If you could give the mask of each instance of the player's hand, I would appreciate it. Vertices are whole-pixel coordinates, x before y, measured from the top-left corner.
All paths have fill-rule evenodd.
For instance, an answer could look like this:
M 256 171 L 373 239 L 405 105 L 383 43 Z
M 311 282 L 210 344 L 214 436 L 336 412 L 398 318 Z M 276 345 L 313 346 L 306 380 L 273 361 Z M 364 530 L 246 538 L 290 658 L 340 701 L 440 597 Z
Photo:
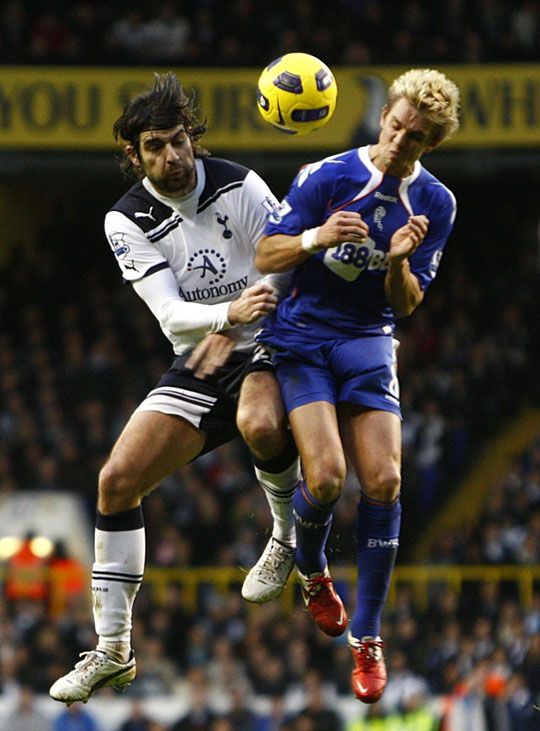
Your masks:
M 317 235 L 317 244 L 322 248 L 332 248 L 341 243 L 349 242 L 356 243 L 363 243 L 367 240 L 369 233 L 369 228 L 366 222 L 362 218 L 360 214 L 356 212 L 343 210 L 332 214 L 319 228 Z
M 428 218 L 423 215 L 409 216 L 408 223 L 396 231 L 393 235 L 390 242 L 389 259 L 393 261 L 401 261 L 410 257 L 422 242 L 427 232 L 429 224 Z
M 231 325 L 252 323 L 275 310 L 277 303 L 277 298 L 272 287 L 266 283 L 260 282 L 244 290 L 239 298 L 230 303 L 228 314 L 228 318 Z
M 226 332 L 208 334 L 195 348 L 185 363 L 186 368 L 193 371 L 194 375 L 198 378 L 203 379 L 213 374 L 226 363 L 235 346 L 235 342 L 231 335 Z

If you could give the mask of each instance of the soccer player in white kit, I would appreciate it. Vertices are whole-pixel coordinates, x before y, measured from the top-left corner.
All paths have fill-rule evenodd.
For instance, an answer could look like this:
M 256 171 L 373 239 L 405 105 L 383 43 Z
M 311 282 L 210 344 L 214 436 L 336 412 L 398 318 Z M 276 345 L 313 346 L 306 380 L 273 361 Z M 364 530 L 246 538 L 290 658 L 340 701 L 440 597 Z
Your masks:
M 141 499 L 166 477 L 201 454 L 242 434 L 253 455 L 256 473 L 269 502 L 273 518 L 273 532 L 264 552 L 243 583 L 242 594 L 248 601 L 263 602 L 276 597 L 283 589 L 294 562 L 295 532 L 291 497 L 300 479 L 299 462 L 270 360 L 253 338 L 257 320 L 274 310 L 277 302 L 276 278 L 264 280 L 254 265 L 256 245 L 264 231 L 267 215 L 279 206 L 265 182 L 253 171 L 229 161 L 210 157 L 198 141 L 205 131 L 175 74 L 157 74 L 153 88 L 129 102 L 114 127 L 115 137 L 125 143 L 124 171 L 135 173 L 139 180 L 105 215 L 105 232 L 124 277 L 150 308 L 176 353 L 172 365 L 132 415 L 100 472 L 95 530 L 95 560 L 92 573 L 93 614 L 99 641 L 70 672 L 52 685 L 50 695 L 61 702 L 87 701 L 94 691 L 104 686 L 123 688 L 136 677 L 136 664 L 130 641 L 133 603 L 143 577 L 145 557 L 145 535 Z

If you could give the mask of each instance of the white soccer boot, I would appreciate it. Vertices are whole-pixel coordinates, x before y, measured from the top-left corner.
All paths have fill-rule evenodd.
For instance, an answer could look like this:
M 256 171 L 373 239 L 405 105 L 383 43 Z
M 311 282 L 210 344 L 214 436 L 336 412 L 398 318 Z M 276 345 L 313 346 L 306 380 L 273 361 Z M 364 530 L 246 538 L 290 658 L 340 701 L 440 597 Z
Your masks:
M 136 665 L 133 651 L 127 663 L 119 663 L 109 658 L 106 653 L 98 650 L 93 650 L 88 652 L 81 653 L 82 660 L 77 663 L 74 669 L 59 679 L 51 686 L 49 693 L 52 698 L 70 705 L 74 702 L 79 701 L 86 703 L 94 692 L 104 687 L 112 687 L 118 691 L 124 690 L 134 679 L 136 675 Z
M 295 549 L 271 537 L 258 561 L 247 574 L 242 587 L 242 597 L 248 601 L 256 603 L 263 603 L 278 597 L 284 589 L 294 564 Z

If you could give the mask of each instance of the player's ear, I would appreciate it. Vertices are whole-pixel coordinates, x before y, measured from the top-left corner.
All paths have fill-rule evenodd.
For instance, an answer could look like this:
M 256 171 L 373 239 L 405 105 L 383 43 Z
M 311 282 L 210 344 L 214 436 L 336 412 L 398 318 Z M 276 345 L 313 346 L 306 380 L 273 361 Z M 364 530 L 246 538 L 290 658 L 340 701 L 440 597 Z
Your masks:
M 129 144 L 125 146 L 124 150 L 126 157 L 128 157 L 132 164 L 136 167 L 140 167 L 141 164 L 139 158 L 136 148 L 133 145 Z
M 430 152 L 441 144 L 444 139 L 444 134 L 440 129 L 433 133 L 433 138 L 430 143 L 425 149 L 425 152 Z
M 382 109 L 380 117 L 380 127 L 382 128 L 384 125 L 385 120 L 389 111 L 389 107 L 385 104 Z

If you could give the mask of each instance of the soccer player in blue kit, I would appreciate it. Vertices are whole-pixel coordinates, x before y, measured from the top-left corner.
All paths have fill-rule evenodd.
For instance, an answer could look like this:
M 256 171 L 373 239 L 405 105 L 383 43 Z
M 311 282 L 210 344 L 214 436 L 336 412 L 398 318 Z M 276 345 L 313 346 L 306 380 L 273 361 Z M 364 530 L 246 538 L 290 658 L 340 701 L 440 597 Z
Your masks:
M 401 417 L 396 362 L 395 318 L 409 316 L 422 301 L 426 289 L 436 276 L 443 249 L 453 226 L 456 208 L 454 195 L 419 163 L 419 159 L 458 129 L 459 92 L 455 84 L 437 70 L 412 69 L 392 82 L 380 120 L 379 141 L 305 166 L 299 171 L 277 213 L 272 214 L 256 255 L 256 265 L 262 273 L 294 270 L 292 289 L 264 325 L 258 339 L 273 348 L 278 377 L 295 440 L 301 456 L 304 477 L 293 497 L 297 539 L 296 560 L 305 606 L 321 630 L 332 637 L 343 634 L 349 626 L 346 611 L 332 584 L 325 552 L 334 507 L 343 486 L 349 461 L 360 484 L 356 533 L 358 570 L 356 605 L 349 627 L 348 639 L 353 658 L 352 689 L 359 700 L 369 704 L 379 700 L 387 683 L 380 623 L 399 543 L 400 519 Z

